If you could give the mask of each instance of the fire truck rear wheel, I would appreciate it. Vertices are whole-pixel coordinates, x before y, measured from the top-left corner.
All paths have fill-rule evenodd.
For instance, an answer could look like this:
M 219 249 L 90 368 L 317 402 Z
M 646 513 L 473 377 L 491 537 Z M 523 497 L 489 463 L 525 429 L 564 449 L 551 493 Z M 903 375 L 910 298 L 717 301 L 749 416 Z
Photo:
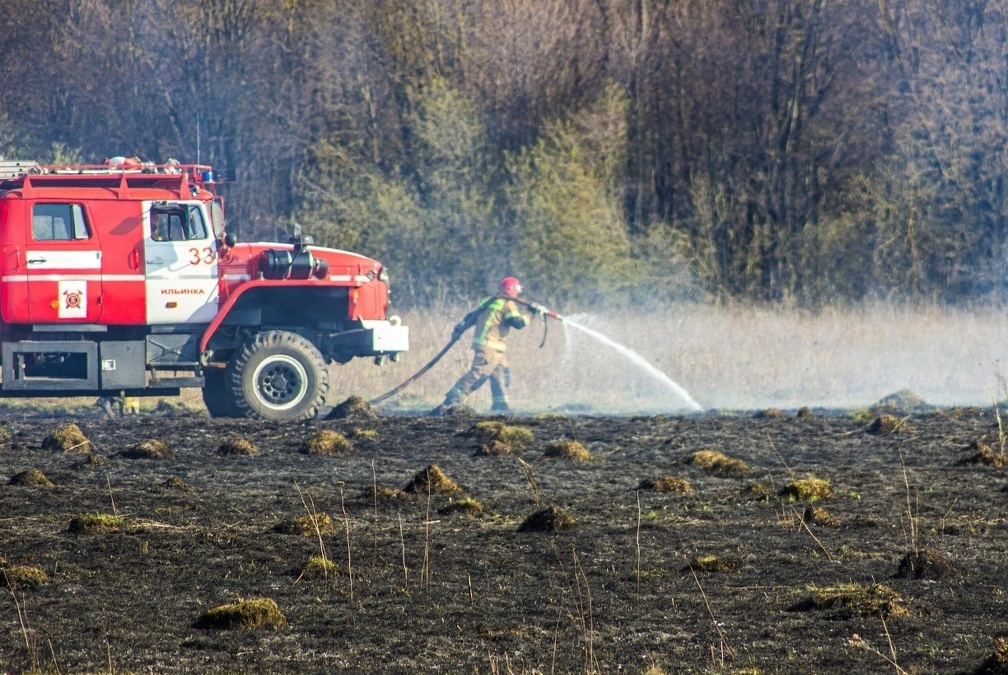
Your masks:
M 267 331 L 254 336 L 233 357 L 228 366 L 225 381 L 225 393 L 237 416 L 273 421 L 294 421 L 314 418 L 323 410 L 329 387 L 328 369 L 321 353 L 309 340 L 295 333 L 284 331 Z

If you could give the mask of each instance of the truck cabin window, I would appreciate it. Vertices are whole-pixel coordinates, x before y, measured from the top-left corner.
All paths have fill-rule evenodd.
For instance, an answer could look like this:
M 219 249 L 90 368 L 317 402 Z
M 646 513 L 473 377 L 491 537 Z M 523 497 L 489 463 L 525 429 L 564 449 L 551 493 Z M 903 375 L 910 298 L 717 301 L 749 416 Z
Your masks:
M 79 204 L 50 204 L 34 204 L 32 211 L 32 228 L 33 238 L 37 241 L 60 241 L 85 240 L 90 238 L 90 230 L 82 208 Z
M 193 205 L 186 208 L 178 208 L 167 210 L 153 209 L 150 216 L 152 238 L 157 241 L 177 241 L 200 240 L 205 239 L 207 231 L 200 210 Z

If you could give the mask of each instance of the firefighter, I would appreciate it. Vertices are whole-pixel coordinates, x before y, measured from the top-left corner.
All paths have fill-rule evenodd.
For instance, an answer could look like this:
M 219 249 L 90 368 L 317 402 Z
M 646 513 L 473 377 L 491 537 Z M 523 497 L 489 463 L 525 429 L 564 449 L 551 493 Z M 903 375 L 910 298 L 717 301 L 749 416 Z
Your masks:
M 474 351 L 471 367 L 448 392 L 443 402 L 431 411 L 431 415 L 441 415 L 480 387 L 489 379 L 492 398 L 491 411 L 507 413 L 510 409 L 507 396 L 510 374 L 506 359 L 506 339 L 510 328 L 522 329 L 531 321 L 531 315 L 522 311 L 513 299 L 518 297 L 522 290 L 519 280 L 514 277 L 505 277 L 500 284 L 500 294 L 486 298 L 456 325 L 452 334 L 453 341 L 458 339 L 469 327 L 476 327 L 471 347 Z M 533 313 L 537 312 L 537 306 L 533 306 Z

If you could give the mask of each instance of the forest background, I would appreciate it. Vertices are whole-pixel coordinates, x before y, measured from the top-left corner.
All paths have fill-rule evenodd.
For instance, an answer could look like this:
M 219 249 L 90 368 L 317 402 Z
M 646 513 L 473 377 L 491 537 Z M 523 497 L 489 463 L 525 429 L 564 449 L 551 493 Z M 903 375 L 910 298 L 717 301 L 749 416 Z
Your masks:
M 242 239 L 286 240 L 296 220 L 322 244 L 359 251 L 384 261 L 392 271 L 397 304 L 414 305 L 484 292 L 505 274 L 517 274 L 536 298 L 554 303 L 671 299 L 817 306 L 882 298 L 947 303 L 1002 298 L 1007 285 L 1008 8 L 1003 0 L 132 0 L 4 0 L 0 21 L 0 156 L 46 162 L 94 162 L 113 155 L 204 163 L 236 171 L 237 181 L 224 186 L 230 228 Z

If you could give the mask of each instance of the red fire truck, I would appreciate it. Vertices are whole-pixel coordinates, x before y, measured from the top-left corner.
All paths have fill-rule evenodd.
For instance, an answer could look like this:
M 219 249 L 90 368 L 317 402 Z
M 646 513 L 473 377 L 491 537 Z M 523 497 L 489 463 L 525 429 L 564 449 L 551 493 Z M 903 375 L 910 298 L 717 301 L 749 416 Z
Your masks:
M 184 387 L 200 387 L 210 415 L 298 421 L 327 412 L 330 364 L 367 356 L 380 363 L 408 349 L 408 328 L 389 315 L 388 273 L 379 262 L 354 253 L 316 246 L 297 230 L 290 243 L 239 243 L 225 230 L 224 203 L 210 165 L 156 164 L 120 157 L 95 166 L 42 166 L 11 161 L 0 165 L 0 396 L 116 396 L 175 395 Z

